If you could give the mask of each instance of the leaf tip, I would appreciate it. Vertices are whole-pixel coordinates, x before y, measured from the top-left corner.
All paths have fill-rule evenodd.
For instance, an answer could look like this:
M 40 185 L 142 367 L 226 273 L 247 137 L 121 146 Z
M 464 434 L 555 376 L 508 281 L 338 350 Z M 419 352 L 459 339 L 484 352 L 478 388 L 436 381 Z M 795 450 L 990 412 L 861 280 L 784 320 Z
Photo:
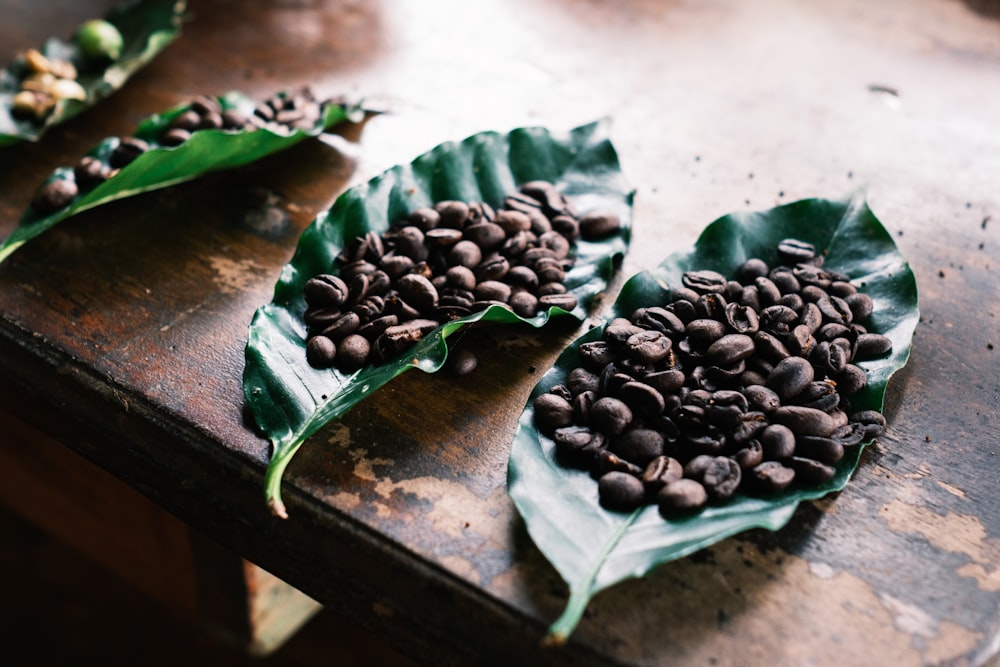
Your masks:
M 568 634 L 563 632 L 550 630 L 542 640 L 540 645 L 544 648 L 558 648 L 564 646 L 568 640 Z
M 268 504 L 272 514 L 281 519 L 288 519 L 289 517 L 286 507 L 282 500 L 278 497 L 275 496 L 268 499 Z

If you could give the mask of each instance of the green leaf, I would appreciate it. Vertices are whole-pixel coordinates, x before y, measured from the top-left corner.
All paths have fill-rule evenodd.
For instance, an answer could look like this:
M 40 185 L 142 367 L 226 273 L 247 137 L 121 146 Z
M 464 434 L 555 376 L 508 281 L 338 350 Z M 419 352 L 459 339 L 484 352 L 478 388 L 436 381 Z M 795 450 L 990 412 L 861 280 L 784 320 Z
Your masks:
M 185 105 L 152 116 L 141 123 L 135 132 L 136 136 L 150 143 L 151 149 L 143 153 L 113 176 L 91 190 L 80 194 L 66 206 L 51 214 L 43 215 L 29 207 L 16 227 L 0 246 L 0 263 L 22 245 L 75 214 L 112 201 L 163 188 L 194 179 L 208 172 L 239 167 L 286 149 L 343 121 L 358 122 L 365 113 L 358 105 L 346 105 L 324 102 L 322 116 L 313 127 L 280 134 L 268 128 L 238 131 L 205 129 L 194 132 L 188 140 L 178 146 L 168 147 L 157 145 L 156 140 L 172 119 L 187 109 Z M 231 92 L 217 98 L 224 110 L 234 109 L 249 115 L 253 113 L 255 104 L 241 93 Z M 105 161 L 120 140 L 109 136 L 87 154 Z M 73 168 L 60 166 L 44 183 L 60 179 L 73 179 Z
M 413 367 L 429 373 L 439 371 L 447 357 L 447 338 L 460 329 L 478 323 L 525 323 L 540 328 L 554 316 L 569 315 L 556 307 L 527 320 L 496 306 L 441 326 L 401 358 L 348 375 L 335 370 L 316 370 L 306 363 L 303 286 L 307 280 L 334 267 L 336 257 L 347 242 L 370 231 L 381 233 L 414 209 L 444 200 L 482 201 L 496 207 L 523 182 L 543 179 L 554 183 L 582 215 L 595 209 L 617 213 L 622 221 L 621 233 L 599 242 L 576 242 L 577 261 L 564 282 L 581 304 L 571 315 L 582 319 L 593 296 L 605 289 L 615 262 L 627 249 L 632 194 L 621 173 L 615 151 L 607 136 L 607 122 L 581 126 L 560 137 L 542 128 L 520 128 L 505 134 L 486 132 L 437 146 L 407 165 L 398 165 L 366 183 L 348 190 L 303 233 L 292 261 L 284 267 L 275 290 L 273 302 L 258 309 L 250 326 L 244 381 L 245 398 L 259 426 L 274 447 L 266 478 L 266 500 L 278 516 L 287 516 L 279 491 L 285 468 L 307 438 L 398 375 Z
M 24 140 L 36 141 L 51 127 L 66 121 L 92 106 L 123 86 L 132 75 L 158 55 L 166 46 L 178 36 L 186 7 L 186 0 L 137 0 L 122 4 L 107 13 L 104 19 L 115 26 L 123 37 L 123 47 L 119 59 L 107 62 L 88 60 L 74 40 L 68 41 L 51 38 L 38 50 L 44 55 L 74 62 L 79 72 L 78 81 L 87 93 L 86 101 L 66 100 L 58 104 L 53 112 L 42 122 L 15 117 L 12 113 L 12 103 L 19 86 L 16 63 L 10 65 L 0 75 L 0 146 Z
M 723 506 L 710 506 L 695 516 L 665 521 L 654 504 L 626 514 L 604 510 L 598 502 L 597 485 L 588 473 L 563 467 L 554 458 L 554 444 L 534 427 L 533 398 L 564 382 L 569 372 L 578 365 L 578 345 L 601 337 L 601 327 L 596 327 L 572 343 L 537 385 L 522 415 L 510 455 L 508 488 L 533 540 L 570 586 L 570 598 L 564 613 L 549 629 L 549 642 L 564 643 L 578 623 L 592 595 L 618 582 L 645 574 L 659 564 L 681 558 L 736 533 L 755 527 L 777 530 L 790 520 L 799 502 L 820 497 L 844 487 L 859 463 L 862 447 L 852 447 L 837 468 L 834 479 L 817 488 L 792 488 L 775 497 L 759 498 L 739 495 Z M 885 229 L 862 200 L 836 201 L 809 199 L 758 213 L 731 214 L 707 226 L 691 252 L 671 255 L 654 271 L 639 274 L 627 282 L 607 318 L 628 317 L 637 307 L 664 304 L 670 286 L 680 286 L 684 271 L 709 268 L 728 276 L 749 257 L 761 257 L 772 266 L 779 263 L 774 247 L 784 238 L 807 240 L 826 253 L 824 267 L 846 274 L 874 299 L 875 309 L 869 329 L 889 337 L 894 347 L 889 357 L 859 364 L 868 371 L 869 386 L 851 398 L 852 410 L 881 409 L 889 377 L 906 364 L 918 316 L 917 293 L 914 275 Z

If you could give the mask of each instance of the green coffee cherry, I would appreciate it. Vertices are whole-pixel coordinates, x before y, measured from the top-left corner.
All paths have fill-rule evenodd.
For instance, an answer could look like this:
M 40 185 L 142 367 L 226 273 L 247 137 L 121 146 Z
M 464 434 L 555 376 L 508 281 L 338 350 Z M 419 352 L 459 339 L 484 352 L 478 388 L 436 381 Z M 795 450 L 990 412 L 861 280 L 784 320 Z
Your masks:
M 95 58 L 106 58 L 114 61 L 120 58 L 123 46 L 123 37 L 117 28 L 109 22 L 99 19 L 93 19 L 82 24 L 76 34 L 76 40 L 81 50 L 85 56 Z

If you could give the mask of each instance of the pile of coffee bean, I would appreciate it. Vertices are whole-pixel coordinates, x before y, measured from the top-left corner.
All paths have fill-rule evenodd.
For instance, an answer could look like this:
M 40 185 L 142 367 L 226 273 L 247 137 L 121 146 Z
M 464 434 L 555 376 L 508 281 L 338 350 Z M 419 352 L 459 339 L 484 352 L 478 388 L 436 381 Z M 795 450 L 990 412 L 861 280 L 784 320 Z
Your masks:
M 609 320 L 599 339 L 578 346 L 580 365 L 569 373 L 565 382 L 533 400 L 535 423 L 540 432 L 553 439 L 559 461 L 588 470 L 596 478 L 601 505 L 624 512 L 654 502 L 666 517 L 698 511 L 710 503 L 723 504 L 736 493 L 775 494 L 794 484 L 809 487 L 830 481 L 847 449 L 877 437 L 885 427 L 884 416 L 873 410 L 850 412 L 849 397 L 866 386 L 867 376 L 858 363 L 890 354 L 891 340 L 864 327 L 873 310 L 873 300 L 851 283 L 848 276 L 823 268 L 823 256 L 810 244 L 789 238 L 776 246 L 781 265 L 772 267 L 760 259 L 747 259 L 730 279 L 710 269 L 685 273 L 665 304 L 639 308 L 629 317 Z
M 161 146 L 170 147 L 177 146 L 187 141 L 194 132 L 207 129 L 237 132 L 266 128 L 276 132 L 287 132 L 314 127 L 322 113 L 322 103 L 318 102 L 307 87 L 292 94 L 277 94 L 258 104 L 253 113 L 248 115 L 233 109 L 224 109 L 218 100 L 207 96 L 196 97 L 187 104 L 185 109 L 173 118 L 158 137 L 148 140 L 134 136 L 112 139 L 113 146 L 105 159 L 92 155 L 83 157 L 65 177 L 52 179 L 41 187 L 32 199 L 31 206 L 38 214 L 49 215 L 69 205 L 77 196 L 88 192 L 113 176 L 122 168 L 150 149 Z
M 83 101 L 87 99 L 87 93 L 77 79 L 78 75 L 76 66 L 68 60 L 47 57 L 35 49 L 29 49 L 21 55 L 17 64 L 18 88 L 11 102 L 11 111 L 16 117 L 38 121 L 42 121 L 51 114 L 60 101 L 70 99 Z
M 307 309 L 303 318 L 308 327 L 307 358 L 311 366 L 353 372 L 369 363 L 380 364 L 397 357 L 443 323 L 498 304 L 527 319 L 553 306 L 570 312 L 579 305 L 564 283 L 567 273 L 575 264 L 574 243 L 578 237 L 593 241 L 616 233 L 621 225 L 617 215 L 598 213 L 580 216 L 551 182 L 531 181 L 506 197 L 498 211 L 484 202 L 443 201 L 417 209 L 382 234 L 374 232 L 353 239 L 337 259 L 338 272 L 314 276 L 303 286 Z

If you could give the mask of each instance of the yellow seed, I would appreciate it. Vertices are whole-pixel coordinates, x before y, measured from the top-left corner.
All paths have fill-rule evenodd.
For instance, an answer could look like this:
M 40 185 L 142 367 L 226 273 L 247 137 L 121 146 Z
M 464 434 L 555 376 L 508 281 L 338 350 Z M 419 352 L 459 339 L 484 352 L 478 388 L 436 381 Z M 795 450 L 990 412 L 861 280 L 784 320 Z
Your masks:
M 86 100 L 87 94 L 85 90 L 77 81 L 68 79 L 58 79 L 52 86 L 49 91 L 57 100 L 67 99 Z
M 50 73 L 36 73 L 29 76 L 21 82 L 21 89 L 36 92 L 49 92 L 58 79 Z
M 49 72 L 61 79 L 66 79 L 75 80 L 78 76 L 77 70 L 71 62 L 59 59 L 49 59 Z
M 33 71 L 41 73 L 46 73 L 50 71 L 50 63 L 49 59 L 37 50 L 32 48 L 27 50 L 24 55 L 26 62 Z

